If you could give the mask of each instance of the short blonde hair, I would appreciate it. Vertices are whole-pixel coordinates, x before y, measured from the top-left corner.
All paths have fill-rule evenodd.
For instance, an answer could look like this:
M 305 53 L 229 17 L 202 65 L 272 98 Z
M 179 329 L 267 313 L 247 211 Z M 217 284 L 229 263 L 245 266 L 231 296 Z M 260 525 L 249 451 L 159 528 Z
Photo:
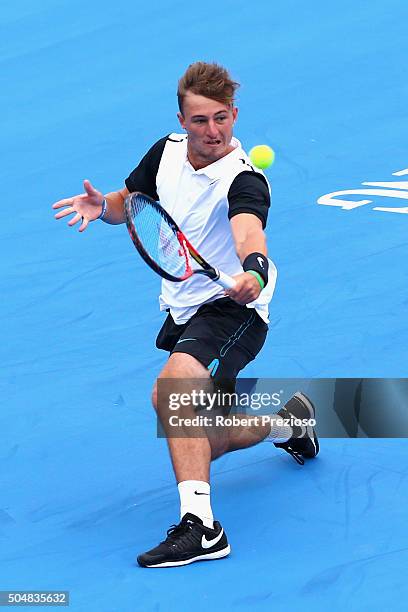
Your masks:
M 215 63 L 195 62 L 189 66 L 184 74 L 180 79 L 178 83 L 177 95 L 180 112 L 183 113 L 183 103 L 186 93 L 189 92 L 209 98 L 232 107 L 234 103 L 235 93 L 239 86 L 239 83 L 232 80 L 228 71 L 223 67 Z

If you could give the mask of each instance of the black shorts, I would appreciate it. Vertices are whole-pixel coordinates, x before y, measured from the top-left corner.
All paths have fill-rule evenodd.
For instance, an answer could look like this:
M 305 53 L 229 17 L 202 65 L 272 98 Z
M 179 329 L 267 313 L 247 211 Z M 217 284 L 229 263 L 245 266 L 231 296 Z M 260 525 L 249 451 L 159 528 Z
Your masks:
M 240 370 L 256 357 L 265 342 L 268 327 L 255 310 L 238 304 L 229 298 L 225 297 L 203 305 L 197 311 L 186 324 L 176 325 L 169 313 L 156 339 L 156 347 L 173 353 L 179 352 L 192 355 L 210 371 L 211 376 L 214 380 L 221 379 L 235 380 Z

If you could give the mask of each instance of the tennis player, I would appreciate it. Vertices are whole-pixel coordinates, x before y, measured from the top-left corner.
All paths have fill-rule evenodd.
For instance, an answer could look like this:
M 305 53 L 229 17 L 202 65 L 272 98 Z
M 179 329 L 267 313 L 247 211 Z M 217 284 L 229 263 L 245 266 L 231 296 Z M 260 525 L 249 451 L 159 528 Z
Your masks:
M 273 294 L 276 278 L 276 268 L 268 257 L 264 231 L 270 204 L 270 187 L 263 173 L 254 167 L 232 131 L 239 112 L 234 102 L 238 84 L 232 80 L 227 70 L 216 64 L 198 62 L 190 65 L 178 84 L 178 117 L 183 133 L 167 135 L 154 144 L 127 178 L 123 189 L 103 195 L 88 180 L 84 180 L 85 193 L 54 203 L 53 209 L 63 209 L 54 216 L 58 219 L 73 215 L 67 225 L 77 225 L 82 233 L 91 221 L 100 219 L 109 224 L 124 223 L 124 200 L 131 191 L 143 192 L 161 203 L 201 255 L 236 280 L 236 286 L 227 292 L 208 278 L 197 276 L 177 284 L 163 279 L 159 307 L 168 314 L 156 340 L 157 347 L 171 353 L 158 379 L 203 379 L 211 381 L 235 380 L 238 374 L 260 351 L 265 341 L 268 327 L 268 306 Z M 138 556 L 138 563 L 144 567 L 163 567 L 183 565 L 202 559 L 218 559 L 230 553 L 226 534 L 218 521 L 214 520 L 210 492 L 210 462 L 225 453 L 251 446 L 266 439 L 292 455 L 299 464 L 318 455 L 319 445 L 313 426 L 277 425 L 271 414 L 271 421 L 262 425 L 224 428 L 222 435 L 168 437 L 169 450 L 180 496 L 180 523 L 168 529 L 166 539 L 153 549 Z M 314 417 L 314 406 L 304 394 L 298 392 L 276 415 L 309 420 Z M 156 384 L 153 393 L 153 405 L 162 420 L 168 406 L 160 406 Z

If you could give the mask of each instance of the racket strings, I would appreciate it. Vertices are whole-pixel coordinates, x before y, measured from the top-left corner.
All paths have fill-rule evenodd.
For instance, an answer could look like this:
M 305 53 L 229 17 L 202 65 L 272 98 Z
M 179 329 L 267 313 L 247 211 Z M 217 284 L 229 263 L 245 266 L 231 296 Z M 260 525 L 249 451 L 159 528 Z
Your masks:
M 131 207 L 132 219 L 137 236 L 145 252 L 162 270 L 175 277 L 182 279 L 191 274 L 190 257 L 187 248 L 180 241 L 176 231 L 167 221 L 156 207 L 148 200 L 139 195 L 132 200 Z

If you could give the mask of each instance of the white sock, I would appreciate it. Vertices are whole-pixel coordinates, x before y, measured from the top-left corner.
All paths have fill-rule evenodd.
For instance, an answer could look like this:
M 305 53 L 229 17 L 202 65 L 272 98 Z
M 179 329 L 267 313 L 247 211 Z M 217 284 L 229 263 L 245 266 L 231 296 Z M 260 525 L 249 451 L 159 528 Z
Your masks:
M 276 419 L 282 419 L 282 416 L 278 414 L 272 414 L 271 417 L 271 431 L 265 439 L 266 440 L 274 442 L 284 442 L 288 440 L 292 437 L 293 433 L 292 428 L 288 425 L 279 425 L 276 423 Z
M 206 527 L 213 528 L 213 515 L 210 500 L 210 486 L 208 482 L 193 480 L 179 482 L 178 487 L 180 498 L 180 518 L 182 519 L 186 513 L 191 513 L 200 518 Z

